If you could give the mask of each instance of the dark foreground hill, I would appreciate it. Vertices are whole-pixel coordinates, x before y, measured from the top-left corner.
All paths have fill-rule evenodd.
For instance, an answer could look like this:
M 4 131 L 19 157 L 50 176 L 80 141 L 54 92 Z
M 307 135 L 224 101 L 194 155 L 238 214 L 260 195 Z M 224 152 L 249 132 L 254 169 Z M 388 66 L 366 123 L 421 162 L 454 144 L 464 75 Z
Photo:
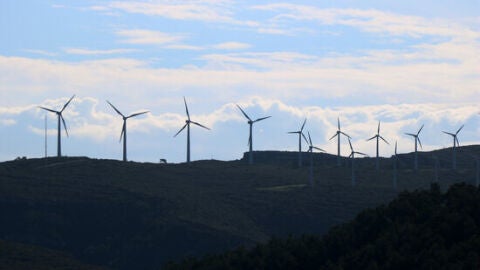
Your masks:
M 389 159 L 382 160 L 382 169 L 376 173 L 373 159 L 361 159 L 357 161 L 356 185 L 352 186 L 350 168 L 345 165 L 338 168 L 334 162 L 316 162 L 314 169 L 314 186 L 308 186 L 309 167 L 298 168 L 284 163 L 259 163 L 253 166 L 246 165 L 244 161 L 201 161 L 190 164 L 160 164 L 125 162 L 84 158 L 67 158 L 29 159 L 0 163 L 0 239 L 12 244 L 20 243 L 31 248 L 32 256 L 44 248 L 67 255 L 83 263 L 116 269 L 157 269 L 167 261 L 222 251 L 240 246 L 250 246 L 268 241 L 272 236 L 283 237 L 290 235 L 313 234 L 324 235 L 332 226 L 351 220 L 361 211 L 390 201 L 402 190 L 428 189 L 432 181 L 438 180 L 443 190 L 458 182 L 476 183 L 476 169 L 470 155 L 480 153 L 480 146 L 461 147 L 458 171 L 441 166 L 437 174 L 431 164 L 422 163 L 419 172 L 411 171 L 409 155 L 400 159 L 397 191 L 392 186 L 392 172 Z M 450 151 L 444 150 L 436 153 L 448 159 Z
M 480 189 L 464 184 L 458 184 L 451 187 L 445 195 L 441 193 L 438 185 L 433 185 L 430 191 L 405 192 L 386 206 L 381 206 L 375 209 L 363 211 L 351 222 L 335 227 L 323 237 L 313 236 L 292 237 L 284 239 L 273 239 L 265 244 L 260 244 L 250 249 L 241 248 L 218 255 L 210 255 L 200 259 L 187 259 L 178 264 L 171 263 L 166 268 L 171 270 L 182 269 L 273 269 L 277 270 L 288 269 L 443 269 L 480 269 Z

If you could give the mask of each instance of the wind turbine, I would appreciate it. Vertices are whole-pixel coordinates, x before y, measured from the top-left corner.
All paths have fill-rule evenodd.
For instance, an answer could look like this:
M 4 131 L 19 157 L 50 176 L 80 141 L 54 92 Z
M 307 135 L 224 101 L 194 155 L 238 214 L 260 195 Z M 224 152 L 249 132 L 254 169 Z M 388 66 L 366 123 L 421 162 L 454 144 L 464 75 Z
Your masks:
M 351 152 L 349 156 L 350 160 L 351 158 L 352 174 L 352 186 L 355 186 L 356 182 L 355 175 L 355 168 L 354 166 L 355 154 L 364 155 L 362 156 L 367 156 L 367 155 L 361 152 L 354 151 L 349 136 L 348 141 L 350 146 Z
M 211 130 L 209 128 L 199 123 L 192 121 L 191 121 L 188 108 L 185 97 L 184 96 L 184 101 L 186 112 L 187 118 L 185 121 L 185 125 L 173 136 L 175 137 L 180 133 L 186 128 L 187 128 L 187 163 L 191 162 L 190 161 L 190 124 L 193 124 L 206 129 L 209 130 Z
M 324 152 L 326 151 L 313 145 L 311 137 L 309 131 L 308 132 L 308 141 L 309 147 L 308 152 L 310 152 L 310 167 L 309 182 L 312 187 L 313 185 L 313 150 L 315 149 L 322 152 Z
M 62 121 L 67 136 L 68 138 L 68 132 L 65 120 L 62 114 L 63 112 L 76 95 L 73 95 L 64 105 L 60 111 L 58 111 L 48 108 L 40 106 L 38 107 L 40 108 L 47 111 L 54 113 L 57 115 L 58 122 L 57 127 L 57 157 L 61 157 L 61 123 Z
M 423 124 L 416 134 L 410 133 L 405 133 L 406 135 L 411 136 L 414 138 L 415 142 L 415 150 L 414 165 L 414 169 L 417 170 L 418 170 L 418 158 L 417 145 L 417 141 L 420 146 L 422 149 L 422 145 L 420 140 L 419 135 L 424 126 Z
M 340 125 L 340 121 L 338 117 L 337 121 L 338 125 L 338 130 L 337 130 L 335 135 L 334 135 L 329 139 L 331 140 L 336 137 L 337 137 L 338 146 L 337 159 L 337 166 L 340 166 L 341 157 L 340 150 L 340 136 L 343 135 L 350 139 L 351 137 L 345 133 L 341 131 Z
M 298 134 L 299 138 L 299 153 L 298 166 L 301 167 L 302 165 L 302 136 L 308 144 L 308 142 L 304 134 L 303 135 L 303 130 L 307 120 L 306 117 L 302 125 L 300 130 L 298 131 L 287 132 L 290 134 Z
M 393 184 L 394 190 L 397 190 L 398 174 L 398 162 L 397 145 L 397 140 L 395 143 L 395 149 L 393 163 Z
M 371 138 L 366 141 L 368 141 L 372 140 L 376 138 L 376 169 L 378 172 L 379 168 L 379 141 L 380 139 L 384 141 L 385 143 L 389 144 L 380 134 L 380 120 L 378 123 L 377 134 L 372 137 Z
M 441 131 L 444 133 L 453 137 L 453 152 L 452 163 L 452 167 L 455 171 L 456 169 L 456 149 L 459 144 L 458 138 L 457 136 L 459 132 L 463 129 L 464 125 L 463 125 L 455 132 L 457 133 L 449 133 L 451 132 Z
M 123 137 L 123 160 L 124 162 L 127 161 L 127 119 L 141 115 L 150 112 L 148 111 L 141 112 L 137 113 L 134 113 L 128 116 L 123 115 L 116 107 L 107 100 L 107 102 L 123 119 L 123 125 L 120 138 L 120 140 L 121 142 Z
M 237 106 L 243 114 L 248 120 L 249 128 L 249 137 L 248 141 L 249 151 L 249 164 L 253 164 L 253 150 L 252 152 L 253 144 L 253 139 L 252 134 L 253 124 L 260 121 L 270 118 L 272 116 L 270 116 L 259 118 L 253 121 L 238 104 Z

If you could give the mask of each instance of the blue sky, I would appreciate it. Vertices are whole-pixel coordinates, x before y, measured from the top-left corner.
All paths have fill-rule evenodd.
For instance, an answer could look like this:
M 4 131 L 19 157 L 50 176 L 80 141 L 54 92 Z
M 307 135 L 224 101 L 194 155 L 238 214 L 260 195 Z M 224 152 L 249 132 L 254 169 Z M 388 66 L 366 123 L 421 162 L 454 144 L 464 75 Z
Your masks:
M 241 105 L 252 118 L 273 116 L 254 126 L 254 150 L 296 150 L 298 140 L 286 132 L 297 130 L 305 117 L 315 145 L 335 154 L 336 144 L 328 139 L 335 133 L 337 117 L 342 120 L 342 129 L 352 136 L 355 149 L 374 156 L 375 144 L 365 140 L 375 134 L 378 121 L 382 121 L 382 134 L 392 145 L 381 145 L 381 156 L 390 156 L 393 152 L 393 143 L 398 140 L 400 152 L 413 151 L 413 141 L 403 132 L 413 132 L 425 123 L 421 136 L 424 151 L 451 146 L 451 139 L 440 131 L 453 131 L 466 124 L 459 136 L 461 145 L 480 143 L 480 53 L 480 1 L 301 1 L 289 2 L 210 0 L 182 1 L 20 1 L 7 0 L 0 3 L 0 160 L 9 160 L 18 156 L 43 157 L 45 111 L 39 110 L 38 105 L 59 109 L 75 93 L 75 98 L 65 112 L 70 137 L 63 136 L 62 145 L 64 155 L 118 159 L 122 157 L 120 140 L 121 120 L 105 101 L 109 100 L 125 114 L 149 109 L 151 114 L 128 120 L 128 155 L 130 160 L 156 162 L 162 157 L 172 162 L 184 162 L 186 135 L 173 136 L 184 124 L 183 95 L 187 98 L 192 119 L 210 127 L 211 132 L 192 126 L 192 159 L 238 159 L 247 148 L 248 126 L 235 104 Z M 48 115 L 48 155 L 56 154 L 56 121 L 54 115 Z M 342 141 L 342 154 L 348 155 L 347 142 Z

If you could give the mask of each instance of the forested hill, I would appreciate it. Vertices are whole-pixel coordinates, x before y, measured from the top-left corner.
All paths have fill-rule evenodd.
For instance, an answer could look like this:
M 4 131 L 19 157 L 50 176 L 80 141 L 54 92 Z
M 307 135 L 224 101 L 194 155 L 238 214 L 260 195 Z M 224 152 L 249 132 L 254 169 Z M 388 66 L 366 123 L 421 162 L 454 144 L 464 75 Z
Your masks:
M 470 185 L 458 184 L 451 187 L 446 193 L 442 194 L 438 185 L 434 184 L 429 191 L 404 192 L 386 206 L 382 206 L 361 212 L 353 221 L 333 228 L 324 236 L 305 235 L 301 237 L 275 238 L 264 244 L 260 244 L 250 249 L 240 248 L 223 254 L 206 256 L 200 259 L 187 259 L 177 264 L 171 263 L 165 268 L 170 270 L 183 269 L 311 269 L 461 269 L 480 269 L 480 189 Z
M 278 163 L 264 162 L 258 155 L 258 163 L 249 166 L 244 160 L 228 161 L 203 160 L 187 164 L 163 164 L 130 162 L 74 157 L 35 159 L 22 159 L 0 163 L 0 238 L 7 245 L 26 249 L 21 258 L 44 258 L 45 250 L 54 254 L 51 258 L 63 258 L 87 265 L 96 265 L 113 269 L 158 269 L 168 261 L 222 252 L 243 245 L 248 247 L 267 242 L 270 238 L 304 234 L 323 235 L 334 226 L 351 220 L 363 210 L 390 202 L 403 190 L 429 189 L 431 182 L 438 182 L 442 190 L 461 182 L 475 184 L 477 172 L 473 156 L 480 156 L 480 145 L 458 148 L 458 170 L 451 170 L 451 148 L 422 154 L 418 171 L 412 170 L 412 154 L 406 154 L 398 158 L 397 188 L 394 188 L 392 159 L 382 159 L 377 172 L 374 158 L 358 158 L 355 163 L 355 182 L 352 186 L 352 163 L 344 162 L 337 168 L 336 157 L 316 156 L 312 167 L 313 181 L 309 182 L 310 170 L 308 154 L 304 155 L 306 163 L 300 168 L 295 160 L 299 153 L 269 152 L 266 156 L 279 155 Z M 434 155 L 438 157 L 441 166 L 435 167 L 430 158 Z M 3 262 L 15 263 L 9 260 Z

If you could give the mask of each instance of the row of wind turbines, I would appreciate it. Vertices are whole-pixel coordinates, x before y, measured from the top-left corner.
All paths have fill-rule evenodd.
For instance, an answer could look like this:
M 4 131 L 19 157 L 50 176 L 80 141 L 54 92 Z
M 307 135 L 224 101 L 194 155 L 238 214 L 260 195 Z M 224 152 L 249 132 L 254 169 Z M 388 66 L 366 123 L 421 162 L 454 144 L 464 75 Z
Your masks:
M 290 134 L 297 134 L 299 150 L 298 163 L 300 168 L 302 165 L 302 138 L 308 145 L 308 152 L 312 154 L 310 157 L 310 163 L 312 164 L 314 149 L 325 153 L 324 149 L 314 146 L 311 137 L 310 132 L 307 132 L 308 140 L 303 130 L 304 130 L 307 119 L 305 119 L 302 124 L 300 130 L 288 132 Z M 61 157 L 61 126 L 63 125 L 65 132 L 68 138 L 68 131 L 65 119 L 62 114 L 74 98 L 74 94 L 63 106 L 60 110 L 55 110 L 47 107 L 39 106 L 42 109 L 57 115 L 57 157 Z M 126 116 L 111 103 L 112 102 L 106 101 L 123 120 L 123 124 L 120 136 L 120 141 L 123 142 L 123 161 L 127 161 L 127 120 L 150 112 L 145 111 L 134 113 Z M 351 141 L 351 136 L 341 130 L 340 120 L 338 117 L 337 122 L 338 128 L 336 132 L 330 139 L 337 138 L 337 166 L 341 166 L 341 136 L 345 136 L 348 140 L 351 152 L 348 157 L 352 159 L 352 169 L 355 154 L 366 156 L 366 154 L 354 150 Z M 184 103 L 187 118 L 183 127 L 173 136 L 175 137 L 181 133 L 186 127 L 187 137 L 186 162 L 190 163 L 190 125 L 192 124 L 208 130 L 211 130 L 204 125 L 191 120 L 187 103 L 184 96 Z M 247 120 L 249 127 L 249 132 L 248 145 L 249 149 L 248 160 L 249 164 L 253 164 L 253 125 L 258 122 L 265 120 L 272 116 L 261 117 L 254 120 L 237 104 L 238 108 Z M 422 146 L 419 135 L 424 126 L 423 124 L 416 133 L 405 133 L 405 135 L 410 136 L 414 138 L 414 169 L 418 171 L 418 145 Z M 376 140 L 376 169 L 379 170 L 379 148 L 380 140 L 389 145 L 389 143 L 384 137 L 380 135 L 380 123 L 379 121 L 376 134 L 366 141 Z M 453 148 L 452 167 L 456 170 L 456 149 L 459 145 L 458 136 L 459 132 L 463 129 L 464 124 L 454 133 L 443 131 L 442 132 L 453 137 Z M 397 155 L 397 143 L 395 143 L 395 158 Z

